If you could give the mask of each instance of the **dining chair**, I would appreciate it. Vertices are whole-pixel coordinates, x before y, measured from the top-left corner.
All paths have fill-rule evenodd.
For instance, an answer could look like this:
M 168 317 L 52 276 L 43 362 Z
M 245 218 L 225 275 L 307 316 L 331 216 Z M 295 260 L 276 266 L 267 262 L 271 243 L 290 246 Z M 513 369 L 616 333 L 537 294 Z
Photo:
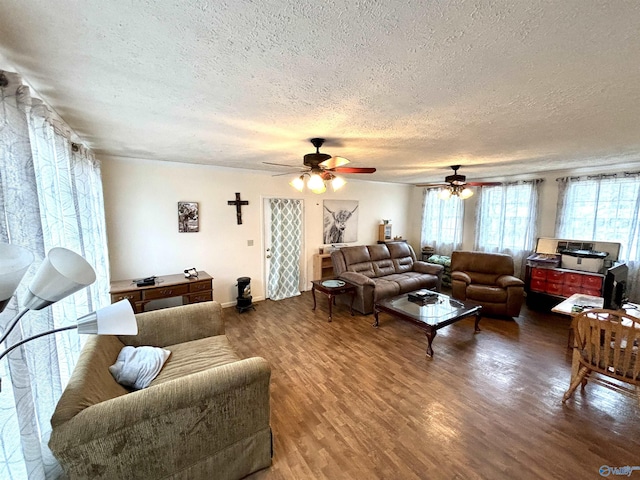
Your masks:
M 638 358 L 640 345 L 640 319 L 631 316 L 622 311 L 618 311 L 602 309 L 593 309 L 582 312 L 573 319 L 572 326 L 574 333 L 574 346 L 572 361 L 572 375 L 569 389 L 564 394 L 562 402 L 565 403 L 573 394 L 579 384 L 584 388 L 594 372 L 603 377 L 607 377 L 633 386 L 640 407 L 640 362 Z M 599 377 L 592 380 L 618 390 L 630 391 L 619 384 Z

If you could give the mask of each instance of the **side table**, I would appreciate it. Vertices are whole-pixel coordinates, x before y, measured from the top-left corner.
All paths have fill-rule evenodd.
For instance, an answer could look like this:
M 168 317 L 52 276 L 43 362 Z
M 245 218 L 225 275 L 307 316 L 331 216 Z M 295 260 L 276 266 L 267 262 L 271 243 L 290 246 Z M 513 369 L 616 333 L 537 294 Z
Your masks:
M 343 280 L 337 279 L 326 279 L 322 280 L 312 280 L 313 311 L 316 309 L 316 296 L 315 294 L 316 290 L 324 294 L 328 297 L 329 305 L 329 317 L 328 321 L 332 322 L 332 307 L 335 301 L 335 297 L 342 294 L 351 294 L 350 312 L 352 316 L 354 315 L 352 306 L 356 295 L 356 286 Z

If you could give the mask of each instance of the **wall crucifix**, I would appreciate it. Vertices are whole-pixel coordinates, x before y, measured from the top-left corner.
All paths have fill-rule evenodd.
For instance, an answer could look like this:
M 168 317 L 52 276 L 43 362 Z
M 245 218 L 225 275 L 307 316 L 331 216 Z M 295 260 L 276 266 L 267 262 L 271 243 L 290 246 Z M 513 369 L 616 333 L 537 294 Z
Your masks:
M 245 200 L 241 200 L 240 197 L 240 193 L 235 193 L 235 200 L 228 201 L 228 205 L 233 205 L 236 207 L 237 223 L 238 225 L 242 224 L 242 215 L 241 206 L 250 204 L 249 203 L 249 202 Z

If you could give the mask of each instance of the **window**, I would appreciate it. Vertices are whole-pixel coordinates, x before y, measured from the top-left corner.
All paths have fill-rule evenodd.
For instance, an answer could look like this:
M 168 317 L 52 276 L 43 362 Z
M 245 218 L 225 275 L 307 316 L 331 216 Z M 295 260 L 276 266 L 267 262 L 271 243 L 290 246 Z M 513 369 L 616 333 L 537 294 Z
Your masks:
M 535 180 L 480 188 L 479 201 L 476 225 L 476 234 L 475 249 L 482 251 L 507 253 L 513 256 L 516 276 L 520 276 L 525 258 L 533 249 L 536 236 L 538 197 L 538 187 L 542 180 Z
M 444 200 L 438 197 L 439 189 L 424 189 L 423 213 L 421 239 L 422 246 L 433 246 L 437 254 L 449 256 L 453 250 L 461 248 L 462 240 L 462 231 L 463 215 L 464 211 L 463 202 L 459 197 L 454 196 L 448 199 Z
M 617 242 L 621 244 L 619 259 L 627 263 L 629 270 L 629 283 L 626 290 L 631 300 L 640 301 L 636 287 L 639 283 L 640 267 L 640 242 L 639 238 L 640 228 L 640 173 L 616 175 L 605 175 L 590 177 L 575 177 L 558 179 L 559 185 L 559 209 L 556 224 L 556 236 L 563 238 Z
M 620 257 L 628 260 L 637 260 L 639 256 L 637 236 L 638 236 L 640 200 L 640 175 L 627 175 L 622 177 L 612 176 L 604 176 L 581 178 L 569 178 L 559 179 L 560 187 L 560 204 L 556 232 L 559 238 L 570 238 L 622 243 Z

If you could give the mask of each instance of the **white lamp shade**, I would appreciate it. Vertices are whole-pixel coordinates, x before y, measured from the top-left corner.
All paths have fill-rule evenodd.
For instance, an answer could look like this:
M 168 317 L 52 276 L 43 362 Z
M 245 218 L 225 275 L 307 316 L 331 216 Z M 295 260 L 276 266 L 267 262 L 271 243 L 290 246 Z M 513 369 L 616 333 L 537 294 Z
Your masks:
M 451 190 L 448 188 L 443 188 L 439 193 L 438 195 L 440 199 L 449 199 L 451 196 Z
M 91 284 L 95 281 L 96 277 L 94 270 L 84 258 L 67 248 L 57 247 L 50 250 L 48 255 L 39 268 L 29 287 L 24 307 L 33 310 L 39 310 L 66 297 Z
M 323 193 L 326 189 L 323 179 L 317 174 L 312 174 L 309 179 L 307 185 L 309 189 L 316 193 Z
M 302 176 L 300 176 L 293 179 L 290 183 L 290 185 L 300 192 L 302 192 L 304 188 L 304 181 Z
M 467 199 L 474 195 L 472 190 L 468 188 L 465 188 L 459 193 L 459 197 L 464 200 L 465 199 Z
M 333 178 L 331 182 L 333 190 L 336 191 L 343 187 L 346 183 L 346 181 L 342 178 L 337 176 Z
M 128 300 L 122 300 L 84 316 L 78 319 L 78 333 L 83 334 L 114 335 L 136 335 L 138 332 L 137 322 L 132 307 Z
M 16 245 L 0 243 L 0 312 L 2 312 L 10 300 L 23 277 L 33 260 L 33 256 L 31 252 L 24 248 Z

